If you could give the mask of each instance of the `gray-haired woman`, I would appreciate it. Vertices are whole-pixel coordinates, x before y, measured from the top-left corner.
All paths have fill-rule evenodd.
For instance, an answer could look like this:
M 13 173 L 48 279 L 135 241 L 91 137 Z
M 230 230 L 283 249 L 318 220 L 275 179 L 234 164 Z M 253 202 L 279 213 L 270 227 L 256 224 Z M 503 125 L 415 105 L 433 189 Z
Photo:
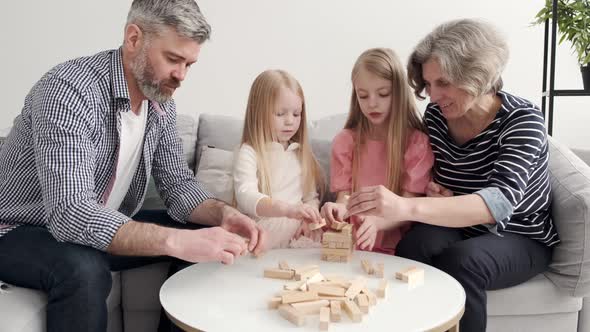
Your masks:
M 418 221 L 397 246 L 397 254 L 432 265 L 450 274 L 460 282 L 466 291 L 466 307 L 460 326 L 467 331 L 484 331 L 486 327 L 486 290 L 509 287 L 523 282 L 546 269 L 551 259 L 551 249 L 559 240 L 550 215 L 551 190 L 548 178 L 548 146 L 543 116 L 535 105 L 526 100 L 503 91 L 501 75 L 508 58 L 507 45 L 491 25 L 479 21 L 464 19 L 449 22 L 438 26 L 417 45 L 407 65 L 410 83 L 419 99 L 425 89 L 431 100 L 425 113 L 425 120 L 435 158 L 433 179 L 424 198 L 408 198 L 397 196 L 381 186 L 363 188 L 351 196 L 348 205 L 348 215 L 377 215 L 385 218 L 388 227 L 394 228 L 406 219 Z

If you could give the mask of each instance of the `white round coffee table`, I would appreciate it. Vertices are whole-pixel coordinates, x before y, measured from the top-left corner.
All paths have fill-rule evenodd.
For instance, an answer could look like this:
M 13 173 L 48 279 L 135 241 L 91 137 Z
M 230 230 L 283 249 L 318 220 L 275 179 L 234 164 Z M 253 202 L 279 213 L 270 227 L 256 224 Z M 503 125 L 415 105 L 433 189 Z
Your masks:
M 322 275 L 340 275 L 347 278 L 362 276 L 367 277 L 369 289 L 377 290 L 379 279 L 363 272 L 360 259 L 369 259 L 375 264 L 379 262 L 384 263 L 384 276 L 389 282 L 386 298 L 378 300 L 376 305 L 370 307 L 369 314 L 364 315 L 360 323 L 352 322 L 343 311 L 341 322 L 330 322 L 331 331 L 415 331 L 435 331 L 458 330 L 458 323 L 464 311 L 465 295 L 463 288 L 456 280 L 440 270 L 427 265 L 399 257 L 370 252 L 355 251 L 352 260 L 348 263 L 327 262 L 320 260 L 320 249 L 281 249 L 272 250 L 259 258 L 241 257 L 232 265 L 224 265 L 220 263 L 202 263 L 191 266 L 175 274 L 164 283 L 160 291 L 161 304 L 171 319 L 178 325 L 188 331 L 277 331 L 287 329 L 299 331 L 318 331 L 319 315 L 308 315 L 305 326 L 297 327 L 281 317 L 277 311 L 268 309 L 268 301 L 283 289 L 286 280 L 263 278 L 264 268 L 277 268 L 279 260 L 285 260 L 292 267 L 314 264 L 319 266 Z M 424 284 L 409 290 L 407 284 L 395 279 L 395 272 L 410 266 L 418 266 L 424 268 Z

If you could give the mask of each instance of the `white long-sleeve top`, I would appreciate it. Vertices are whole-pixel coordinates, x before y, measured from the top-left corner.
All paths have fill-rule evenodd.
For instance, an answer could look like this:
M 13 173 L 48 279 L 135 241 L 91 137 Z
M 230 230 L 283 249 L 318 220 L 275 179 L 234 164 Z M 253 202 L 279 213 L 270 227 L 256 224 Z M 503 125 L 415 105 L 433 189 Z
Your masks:
M 318 194 L 316 190 L 309 193 L 303 194 L 302 168 L 297 154 L 299 147 L 299 143 L 291 143 L 285 150 L 279 142 L 273 142 L 268 145 L 269 152 L 270 186 L 273 199 L 284 201 L 291 204 L 304 203 L 319 207 Z M 256 210 L 258 202 L 263 198 L 269 196 L 261 193 L 258 186 L 257 165 L 257 155 L 254 149 L 248 144 L 242 144 L 236 155 L 233 172 L 234 180 L 234 187 L 237 204 L 240 211 L 254 218 L 259 219 Z

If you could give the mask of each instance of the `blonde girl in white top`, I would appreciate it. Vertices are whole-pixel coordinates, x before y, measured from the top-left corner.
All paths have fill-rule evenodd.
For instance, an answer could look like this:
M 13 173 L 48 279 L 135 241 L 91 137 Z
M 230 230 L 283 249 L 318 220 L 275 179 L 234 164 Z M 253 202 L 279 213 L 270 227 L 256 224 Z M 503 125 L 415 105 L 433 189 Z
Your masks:
M 319 199 L 325 189 L 320 167 L 311 150 L 307 132 L 304 96 L 300 84 L 289 74 L 282 70 L 268 70 L 261 73 L 252 84 L 247 105 L 241 144 L 234 162 L 234 183 L 236 203 L 239 210 L 255 219 L 267 234 L 267 249 L 291 247 L 308 247 L 318 246 L 322 231 L 309 231 L 309 223 L 320 223 Z

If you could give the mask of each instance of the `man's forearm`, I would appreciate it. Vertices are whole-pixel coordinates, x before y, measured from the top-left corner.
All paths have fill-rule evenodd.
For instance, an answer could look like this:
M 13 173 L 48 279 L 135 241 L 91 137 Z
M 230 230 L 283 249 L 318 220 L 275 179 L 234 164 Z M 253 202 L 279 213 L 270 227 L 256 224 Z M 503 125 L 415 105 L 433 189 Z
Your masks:
M 172 228 L 168 228 L 150 223 L 144 223 L 131 220 L 119 228 L 107 250 L 108 253 L 116 255 L 141 256 L 151 256 L 172 255 L 170 241 L 172 234 L 176 230 Z
M 219 226 L 221 222 L 223 215 L 223 209 L 228 205 L 222 201 L 214 199 L 207 199 L 197 206 L 191 213 L 188 220 L 192 223 L 205 225 L 212 226 Z

